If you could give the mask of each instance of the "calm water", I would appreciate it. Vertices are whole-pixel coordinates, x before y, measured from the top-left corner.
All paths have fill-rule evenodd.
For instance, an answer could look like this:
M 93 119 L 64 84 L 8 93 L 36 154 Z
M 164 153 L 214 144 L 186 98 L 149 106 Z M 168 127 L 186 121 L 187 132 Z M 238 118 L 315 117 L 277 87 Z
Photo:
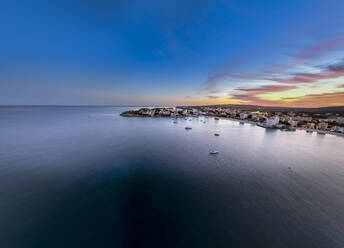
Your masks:
M 131 118 L 120 117 L 119 113 L 128 108 L 104 107 L 0 107 L 0 248 L 33 247 L 202 247 L 327 247 L 344 247 L 344 138 L 326 135 L 309 134 L 302 131 L 292 132 L 275 131 L 227 120 L 216 121 L 210 117 L 205 124 L 198 120 L 180 120 L 175 125 L 171 119 Z M 208 154 L 211 149 L 219 150 L 219 154 L 214 156 Z M 184 129 L 185 125 L 194 127 L 189 132 Z M 214 136 L 215 132 L 221 133 L 219 137 Z

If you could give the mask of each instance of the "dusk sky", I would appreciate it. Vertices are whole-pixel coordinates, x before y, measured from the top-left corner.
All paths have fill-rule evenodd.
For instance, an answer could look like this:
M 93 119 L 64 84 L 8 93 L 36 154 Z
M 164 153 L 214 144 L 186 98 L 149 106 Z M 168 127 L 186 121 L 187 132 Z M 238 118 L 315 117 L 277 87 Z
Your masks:
M 160 1 L 156 0 L 135 1 L 109 0 L 49 0 L 15 1 L 1 0 L 0 5 L 0 104 L 72 104 L 155 105 L 246 104 L 311 107 L 344 105 L 344 0 L 339 0 L 247 0 L 243 1 L 187 0 Z

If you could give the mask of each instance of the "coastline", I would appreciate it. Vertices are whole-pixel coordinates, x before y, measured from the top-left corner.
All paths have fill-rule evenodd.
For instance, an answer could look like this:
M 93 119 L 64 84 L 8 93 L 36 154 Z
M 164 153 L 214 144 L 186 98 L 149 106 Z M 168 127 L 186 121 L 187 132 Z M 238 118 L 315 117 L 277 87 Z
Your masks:
M 272 127 L 265 127 L 258 125 L 261 123 L 247 120 L 243 120 L 227 117 L 215 117 L 218 118 L 224 120 L 229 120 L 238 122 L 242 122 L 245 124 L 249 124 L 257 126 L 257 127 L 271 129 L 279 130 L 284 131 L 280 128 Z M 310 131 L 314 132 L 318 134 L 318 133 L 319 131 L 323 132 L 323 134 L 335 135 L 335 136 L 344 137 L 344 133 L 339 133 L 328 131 L 320 130 L 316 129 L 312 129 L 299 127 L 295 127 L 294 126 L 295 130 L 306 131 Z M 209 117 L 213 117 L 215 116 L 203 116 L 209 118 Z M 321 134 L 319 134 L 319 135 L 323 135 Z M 190 117 L 192 117 L 191 115 Z
M 322 130 L 305 128 L 299 127 L 295 127 L 294 126 L 295 130 L 306 131 L 310 131 L 314 132 L 318 134 L 319 131 L 323 132 L 323 134 L 335 135 L 340 137 L 344 137 L 344 133 L 338 133 L 330 131 L 326 131 Z M 240 122 L 244 122 L 246 124 L 253 124 L 258 127 L 265 128 L 267 128 L 259 125 L 261 123 L 247 120 L 243 120 L 227 117 L 219 117 L 217 118 L 228 120 Z M 268 129 L 272 129 L 284 131 L 280 128 L 272 127 L 268 127 Z M 211 116 L 205 116 L 208 117 L 213 117 Z M 322 135 L 322 134 L 320 134 L 318 135 Z
M 133 118 L 133 117 L 142 118 L 165 118 L 176 119 L 197 118 L 201 117 L 212 118 L 217 118 L 220 120 L 229 120 L 239 122 L 245 124 L 249 124 L 254 125 L 261 128 L 272 129 L 289 132 L 293 130 L 283 130 L 283 128 L 271 127 L 265 127 L 261 125 L 262 123 L 249 120 L 232 118 L 230 117 L 225 117 L 210 115 L 197 115 L 177 116 L 144 116 L 138 115 L 134 116 L 130 115 L 126 115 L 127 111 L 122 113 L 119 116 Z M 298 127 L 293 127 L 294 131 L 297 131 L 295 130 L 314 132 L 319 135 L 326 135 L 326 134 L 340 137 L 344 137 L 344 133 L 340 133 L 331 131 L 322 130 L 306 128 Z
M 253 125 L 263 128 L 270 129 L 278 129 L 282 131 L 291 131 L 302 130 L 308 132 L 308 133 L 315 132 L 319 135 L 324 135 L 326 134 L 344 137 L 343 124 L 344 117 L 342 117 L 338 114 L 334 117 L 334 121 L 338 123 L 339 126 L 335 126 L 337 124 L 329 124 L 333 119 L 328 120 L 330 113 L 326 113 L 322 116 L 316 115 L 311 115 L 305 111 L 297 114 L 292 112 L 283 113 L 281 112 L 269 112 L 253 111 L 221 108 L 212 108 L 208 107 L 202 108 L 168 108 L 164 107 L 162 108 L 143 108 L 136 110 L 130 110 L 122 112 L 120 115 L 124 117 L 133 117 L 168 118 L 177 119 L 181 118 L 185 119 L 190 118 L 197 118 L 201 117 L 212 118 L 216 120 L 225 119 L 239 122 L 243 124 L 247 123 Z M 335 131 L 327 127 L 333 128 L 334 125 L 338 130 Z M 302 125 L 298 125 L 299 121 L 304 123 Z

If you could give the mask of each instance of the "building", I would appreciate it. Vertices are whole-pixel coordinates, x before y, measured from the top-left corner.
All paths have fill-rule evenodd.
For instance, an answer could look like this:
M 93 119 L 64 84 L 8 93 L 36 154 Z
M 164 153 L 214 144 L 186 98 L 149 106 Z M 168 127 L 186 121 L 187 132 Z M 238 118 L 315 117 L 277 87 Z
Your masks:
M 291 119 L 287 122 L 291 125 L 289 126 L 296 127 L 298 125 L 298 121 L 296 121 Z
M 247 119 L 249 115 L 246 113 L 240 113 L 240 119 Z
M 328 123 L 324 122 L 320 122 L 319 124 L 318 122 L 317 129 L 326 130 L 328 126 Z
M 331 127 L 330 131 L 337 132 L 339 132 L 341 127 L 339 126 L 334 126 L 332 127 Z
M 310 129 L 314 129 L 315 127 L 315 123 L 309 122 L 306 124 L 306 127 Z
M 279 123 L 279 116 L 275 116 L 272 118 L 267 118 L 266 123 L 266 125 L 271 127 L 274 126 L 278 125 Z

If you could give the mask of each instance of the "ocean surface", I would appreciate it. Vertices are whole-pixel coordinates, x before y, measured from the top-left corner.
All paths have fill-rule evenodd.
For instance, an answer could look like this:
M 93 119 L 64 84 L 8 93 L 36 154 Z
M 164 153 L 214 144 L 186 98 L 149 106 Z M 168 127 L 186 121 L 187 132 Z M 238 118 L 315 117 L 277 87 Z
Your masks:
M 309 134 L 303 131 L 287 132 L 266 129 L 225 119 L 203 118 L 188 120 L 180 119 L 176 125 L 171 118 L 131 118 L 118 116 L 121 112 L 131 108 L 109 107 L 5 107 L 0 107 L 0 248 L 123 247 L 196 247 L 223 248 L 258 247 L 288 248 L 305 247 L 320 248 L 344 247 L 344 138 L 330 135 Z M 209 150 L 218 150 L 220 154 L 210 155 Z M 193 130 L 185 130 L 185 126 L 190 126 Z M 219 138 L 213 135 L 219 133 Z

